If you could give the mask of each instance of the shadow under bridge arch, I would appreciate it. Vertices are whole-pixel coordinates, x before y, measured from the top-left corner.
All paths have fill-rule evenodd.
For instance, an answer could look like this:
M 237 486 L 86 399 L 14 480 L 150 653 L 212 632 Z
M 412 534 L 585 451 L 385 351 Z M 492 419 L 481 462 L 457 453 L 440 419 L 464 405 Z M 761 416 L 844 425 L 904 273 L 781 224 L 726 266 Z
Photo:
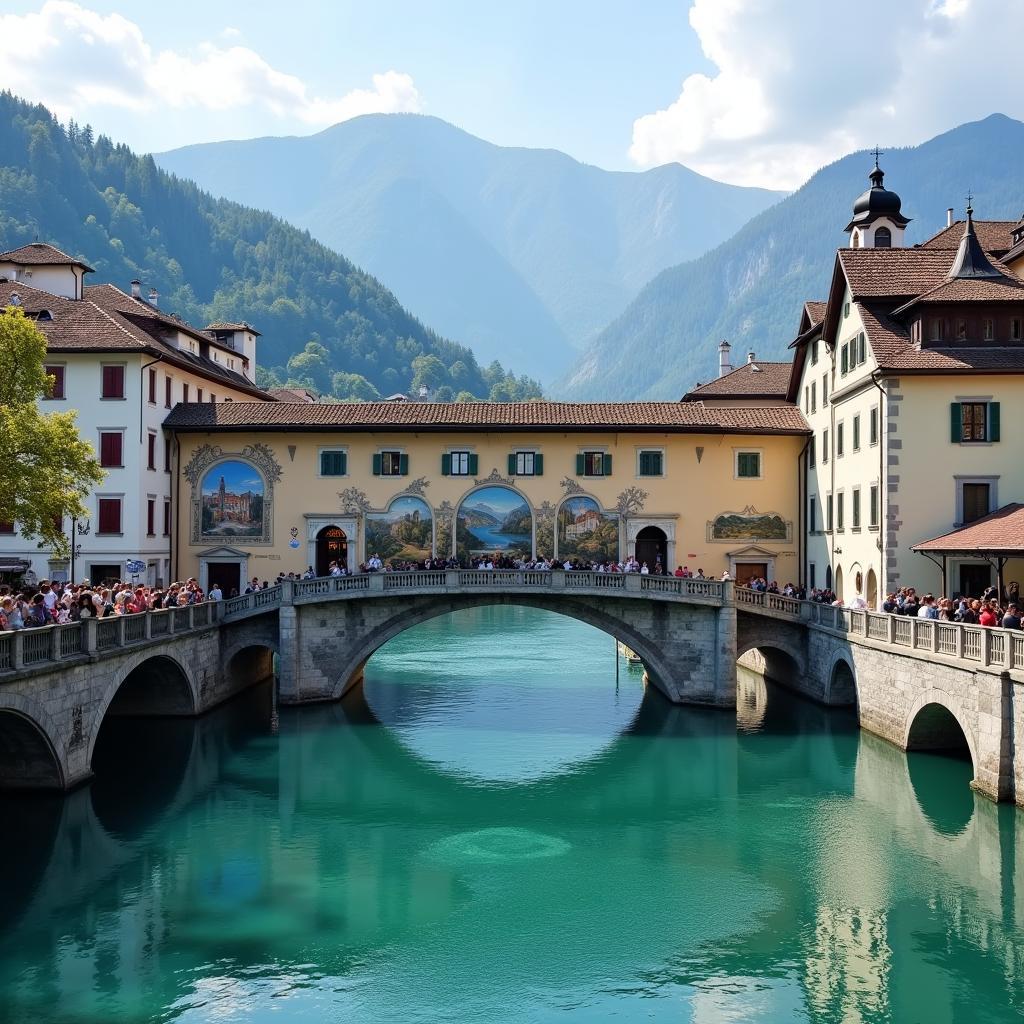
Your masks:
M 408 599 L 371 625 L 365 620 L 365 606 L 361 611 L 355 602 L 338 602 L 328 607 L 302 609 L 303 614 L 310 614 L 329 628 L 334 628 L 325 614 L 341 616 L 346 621 L 337 624 L 338 633 L 351 639 L 331 676 L 332 682 L 329 699 L 339 699 L 360 681 L 366 661 L 383 645 L 409 628 L 439 616 L 467 609 L 488 606 L 519 606 L 548 611 L 584 622 L 624 642 L 641 657 L 651 682 L 670 700 L 679 701 L 685 687 L 686 667 L 675 662 L 641 624 L 631 620 L 631 615 L 643 602 L 620 598 L 612 599 L 524 594 L 473 594 L 454 596 L 426 596 Z M 695 614 L 713 614 L 717 609 L 679 605 L 677 609 Z M 571 660 L 572 651 L 561 651 L 554 654 Z M 667 613 L 665 606 L 657 606 L 661 614 Z
M 786 683 L 806 675 L 808 664 L 805 627 L 800 624 L 737 610 L 737 634 L 736 657 L 740 664 L 759 672 L 769 678 Z

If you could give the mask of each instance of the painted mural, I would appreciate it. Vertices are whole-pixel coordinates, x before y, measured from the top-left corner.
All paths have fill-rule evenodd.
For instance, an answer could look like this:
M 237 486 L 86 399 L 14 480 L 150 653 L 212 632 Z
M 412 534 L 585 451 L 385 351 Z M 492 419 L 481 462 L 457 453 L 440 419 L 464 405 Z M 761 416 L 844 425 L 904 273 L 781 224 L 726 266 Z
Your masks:
M 613 560 L 617 561 L 619 556 L 619 515 L 604 513 L 593 498 L 582 496 L 575 496 L 565 499 L 559 510 L 557 520 L 558 554 L 559 559 L 572 558 L 599 562 Z
M 400 496 L 392 501 L 385 512 L 365 514 L 365 550 L 368 558 L 375 554 L 383 560 L 396 560 L 421 561 L 431 556 L 433 543 L 433 519 L 431 509 L 422 498 L 411 496 Z
M 732 541 L 739 540 L 768 540 L 787 541 L 789 537 L 789 524 L 780 515 L 773 513 L 759 513 L 755 510 L 749 508 L 739 513 L 724 513 L 716 517 L 710 524 L 710 540 Z
M 263 535 L 264 497 L 265 488 L 262 476 L 249 464 L 234 460 L 218 463 L 206 473 L 202 480 L 200 491 L 201 516 L 200 533 L 203 539 L 222 539 L 236 537 L 257 537 Z
M 502 486 L 486 486 L 472 493 L 460 506 L 456 519 L 456 555 L 464 563 L 474 554 L 495 553 L 530 556 L 532 552 L 533 517 L 529 506 L 522 496 L 510 488 Z

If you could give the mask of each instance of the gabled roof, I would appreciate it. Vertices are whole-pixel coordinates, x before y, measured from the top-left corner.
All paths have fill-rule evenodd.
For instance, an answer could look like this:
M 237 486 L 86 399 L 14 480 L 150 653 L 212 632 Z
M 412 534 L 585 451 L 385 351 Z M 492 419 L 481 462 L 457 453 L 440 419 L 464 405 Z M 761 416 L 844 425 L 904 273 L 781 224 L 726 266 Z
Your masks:
M 81 261 L 72 257 L 48 243 L 33 242 L 13 250 L 0 253 L 0 262 L 10 262 L 25 265 L 68 265 L 80 267 L 90 273 L 93 269 Z
M 814 326 L 822 322 L 824 319 L 827 306 L 827 301 L 819 301 L 809 300 L 804 302 L 804 311 L 806 314 L 808 322 L 808 326 Z
M 166 426 L 175 430 L 207 432 L 240 430 L 301 431 L 449 431 L 453 430 L 558 431 L 632 430 L 641 432 L 806 434 L 810 431 L 800 411 L 792 406 L 741 406 L 709 407 L 700 402 L 652 402 L 584 403 L 552 402 L 394 403 L 385 401 L 368 403 L 270 403 L 178 404 L 165 421 Z
M 838 249 L 837 259 L 855 300 L 866 298 L 908 298 L 917 296 L 946 280 L 954 258 L 952 250 L 916 248 L 909 249 L 895 248 Z
M 769 362 L 756 360 L 752 363 L 746 363 L 718 378 L 697 387 L 683 396 L 682 402 L 697 401 L 705 398 L 726 399 L 730 398 L 745 399 L 785 399 L 792 367 L 792 362 Z
M 1010 503 L 971 523 L 941 536 L 913 545 L 911 550 L 944 554 L 1015 555 L 1024 554 L 1024 503 Z
M 1002 255 L 1012 247 L 1012 231 L 1018 224 L 1013 221 L 996 221 L 974 220 L 974 228 L 982 248 L 987 252 L 997 257 Z M 943 249 L 957 250 L 964 232 L 965 220 L 957 220 L 914 248 Z
M 246 322 L 236 322 L 214 321 L 205 328 L 206 331 L 246 331 L 260 337 L 260 332 Z
M 993 278 L 960 278 L 948 279 L 908 301 L 893 311 L 893 316 L 899 316 L 918 304 L 925 303 L 1004 302 L 1024 302 L 1024 282 L 1013 276 L 1001 275 Z
M 307 389 L 296 387 L 269 388 L 269 394 L 279 401 L 284 402 L 303 402 L 312 403 L 318 400 L 316 395 Z

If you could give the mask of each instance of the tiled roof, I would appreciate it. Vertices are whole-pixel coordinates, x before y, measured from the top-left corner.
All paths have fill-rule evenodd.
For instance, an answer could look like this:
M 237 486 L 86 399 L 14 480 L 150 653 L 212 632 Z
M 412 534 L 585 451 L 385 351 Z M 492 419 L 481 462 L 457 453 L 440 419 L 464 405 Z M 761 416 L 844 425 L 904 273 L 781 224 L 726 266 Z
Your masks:
M 927 291 L 915 297 L 894 311 L 896 316 L 916 305 L 923 303 L 1005 302 L 1009 301 L 1024 302 L 1024 282 L 1007 273 L 1004 277 L 960 278 L 946 279 Z
M 854 298 L 885 297 L 894 298 L 918 296 L 946 280 L 954 259 L 955 251 L 940 249 L 861 248 L 838 250 L 838 258 Z
M 1011 221 L 996 221 L 974 220 L 974 229 L 984 250 L 995 255 L 1000 255 L 1009 250 L 1012 244 L 1012 232 L 1019 222 Z M 919 248 L 956 250 L 964 233 L 965 220 L 958 220 L 927 240 L 919 244 Z
M 871 348 L 880 369 L 888 371 L 955 372 L 987 372 L 1024 371 L 1024 342 L 1014 345 L 919 348 L 913 343 L 903 325 L 891 318 L 884 306 L 871 303 L 861 303 L 858 307 Z
M 316 396 L 311 392 L 303 388 L 294 388 L 283 387 L 269 389 L 269 394 L 281 402 L 304 402 L 311 403 L 317 400 Z
M 965 526 L 939 537 L 913 545 L 912 550 L 951 554 L 971 552 L 984 553 L 1024 553 L 1024 503 L 1011 503 Z
M 541 401 L 513 403 L 392 403 L 386 402 L 326 404 L 294 403 L 255 404 L 238 402 L 222 404 L 179 404 L 164 422 L 170 428 L 203 432 L 221 430 L 370 430 L 385 431 L 475 429 L 496 430 L 631 430 L 669 432 L 720 433 L 808 433 L 807 424 L 799 410 L 792 406 L 732 407 L 708 407 L 699 402 L 566 403 Z
M 69 299 L 17 282 L 0 283 L 0 307 L 9 306 L 12 294 L 18 294 L 26 314 L 34 317 L 44 310 L 50 313 L 50 319 L 36 319 L 37 325 L 46 336 L 48 350 L 52 352 L 144 352 L 160 356 L 167 362 L 193 371 L 259 398 L 270 398 L 243 376 L 212 360 L 181 351 L 161 339 L 161 331 L 169 327 L 180 328 L 197 337 L 203 337 L 183 321 L 160 313 L 143 301 L 135 299 L 109 284 L 85 287 L 82 300 Z
M 46 243 L 34 242 L 13 250 L 0 253 L 0 262 L 11 262 L 26 265 L 70 265 L 82 267 L 88 271 L 93 270 L 82 262 L 70 256 L 53 246 Z
M 684 396 L 683 401 L 693 401 L 705 398 L 784 398 L 787 393 L 792 366 L 792 362 L 764 362 L 755 359 L 754 363 L 746 363 L 723 376 L 699 386 Z
M 214 321 L 205 328 L 206 331 L 247 331 L 255 335 L 259 336 L 260 332 L 246 322 L 236 322 Z
M 818 324 L 824 319 L 827 306 L 827 301 L 815 301 L 809 300 L 804 303 L 804 308 L 807 314 L 809 322 L 813 326 Z

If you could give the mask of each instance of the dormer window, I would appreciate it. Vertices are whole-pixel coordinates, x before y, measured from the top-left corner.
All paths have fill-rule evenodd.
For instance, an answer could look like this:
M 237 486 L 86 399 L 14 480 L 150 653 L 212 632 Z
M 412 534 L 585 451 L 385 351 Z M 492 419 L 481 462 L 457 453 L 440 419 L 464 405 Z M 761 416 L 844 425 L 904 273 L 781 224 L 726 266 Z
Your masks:
M 984 340 L 989 341 L 994 340 L 994 322 L 992 318 L 988 318 L 983 321 L 983 336 Z
M 956 340 L 967 340 L 967 324 L 965 319 L 958 319 L 956 322 Z

